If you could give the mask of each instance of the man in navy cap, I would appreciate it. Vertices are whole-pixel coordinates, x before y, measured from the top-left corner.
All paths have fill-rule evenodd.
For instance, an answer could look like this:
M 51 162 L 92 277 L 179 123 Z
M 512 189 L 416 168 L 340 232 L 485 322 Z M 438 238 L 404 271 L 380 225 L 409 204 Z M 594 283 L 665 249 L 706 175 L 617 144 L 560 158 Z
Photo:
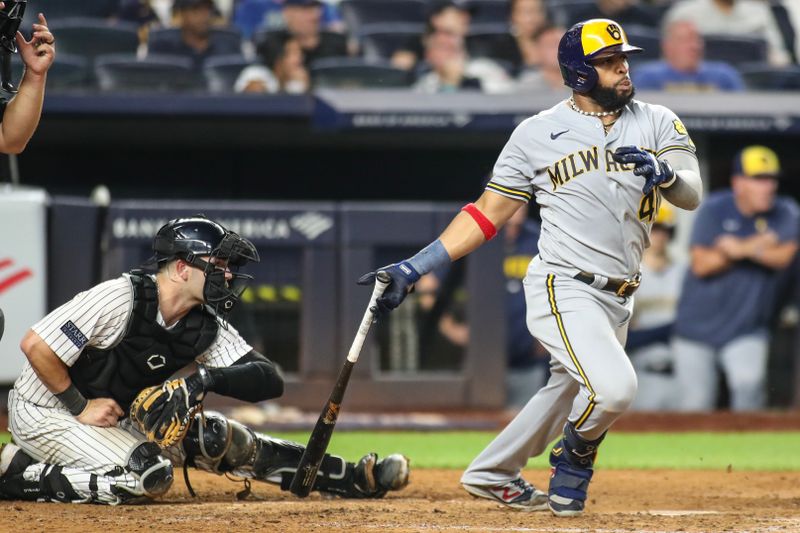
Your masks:
M 675 377 L 678 383 L 678 407 L 684 410 L 713 410 L 717 400 L 717 365 L 724 372 L 730 392 L 730 408 L 737 411 L 762 409 L 766 403 L 766 381 L 769 340 L 768 323 L 774 310 L 779 273 L 789 265 L 797 252 L 800 211 L 794 199 L 777 195 L 780 166 L 776 153 L 764 146 L 749 146 L 737 154 L 734 160 L 730 189 L 712 193 L 698 212 L 691 238 L 691 267 L 686 276 L 678 308 L 673 345 Z

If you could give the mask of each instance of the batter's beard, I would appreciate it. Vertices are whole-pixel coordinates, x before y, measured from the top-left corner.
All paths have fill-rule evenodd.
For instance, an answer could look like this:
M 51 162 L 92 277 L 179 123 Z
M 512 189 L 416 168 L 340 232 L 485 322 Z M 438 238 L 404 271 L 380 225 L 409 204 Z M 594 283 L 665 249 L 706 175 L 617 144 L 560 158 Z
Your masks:
M 587 94 L 591 98 L 606 111 L 615 111 L 624 107 L 632 100 L 635 94 L 635 88 L 631 85 L 631 91 L 627 94 L 619 94 L 616 87 L 611 88 L 607 87 L 603 87 L 598 84 Z

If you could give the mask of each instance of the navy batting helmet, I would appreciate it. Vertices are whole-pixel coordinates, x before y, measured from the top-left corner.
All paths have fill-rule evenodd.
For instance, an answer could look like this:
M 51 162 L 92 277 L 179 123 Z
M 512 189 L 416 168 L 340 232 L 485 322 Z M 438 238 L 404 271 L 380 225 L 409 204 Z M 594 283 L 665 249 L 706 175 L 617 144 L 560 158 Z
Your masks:
M 576 24 L 569 29 L 562 37 L 559 44 L 558 58 L 565 85 L 579 92 L 585 93 L 591 91 L 597 83 L 598 75 L 591 61 L 606 54 L 613 53 L 632 53 L 641 52 L 642 48 L 630 45 L 624 31 L 620 25 L 611 19 L 591 19 Z
M 249 262 L 256 262 L 260 260 L 257 250 L 250 241 L 228 230 L 216 222 L 201 215 L 191 217 L 173 219 L 159 229 L 153 243 L 156 261 L 159 265 L 176 258 L 182 259 L 191 265 L 204 271 L 206 279 L 203 291 L 205 302 L 224 318 L 239 299 L 244 289 L 244 283 L 253 277 L 239 272 L 238 268 Z

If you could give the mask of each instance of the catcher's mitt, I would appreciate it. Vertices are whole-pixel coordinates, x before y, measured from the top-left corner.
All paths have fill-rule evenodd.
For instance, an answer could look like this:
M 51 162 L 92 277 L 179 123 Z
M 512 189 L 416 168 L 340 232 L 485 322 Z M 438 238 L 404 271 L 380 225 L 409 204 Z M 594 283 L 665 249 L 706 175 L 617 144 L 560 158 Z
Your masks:
M 186 379 L 176 379 L 165 382 L 161 385 L 149 387 L 142 390 L 131 404 L 130 413 L 131 420 L 145 435 L 148 440 L 156 443 L 163 449 L 174 445 L 182 441 L 189 429 L 194 415 L 199 408 L 204 395 L 204 391 L 191 391 Z

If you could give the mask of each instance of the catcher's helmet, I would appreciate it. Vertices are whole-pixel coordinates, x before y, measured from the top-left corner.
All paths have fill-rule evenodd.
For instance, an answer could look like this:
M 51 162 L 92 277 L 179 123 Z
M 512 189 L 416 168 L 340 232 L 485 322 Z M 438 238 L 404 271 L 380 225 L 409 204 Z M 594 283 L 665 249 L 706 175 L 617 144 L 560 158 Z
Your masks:
M 558 58 L 565 85 L 579 92 L 585 93 L 591 91 L 597 83 L 598 75 L 591 61 L 605 54 L 612 53 L 633 53 L 640 52 L 644 49 L 629 44 L 625 32 L 619 24 L 609 19 L 592 19 L 574 24 L 561 38 L 558 51 Z
M 204 271 L 206 280 L 203 291 L 205 302 L 224 318 L 238 300 L 244 289 L 243 282 L 253 277 L 238 272 L 238 268 L 249 262 L 260 262 L 259 254 L 251 242 L 202 215 L 197 215 L 192 217 L 173 219 L 159 229 L 154 240 L 155 261 L 160 265 L 174 259 L 182 259 L 191 265 Z

